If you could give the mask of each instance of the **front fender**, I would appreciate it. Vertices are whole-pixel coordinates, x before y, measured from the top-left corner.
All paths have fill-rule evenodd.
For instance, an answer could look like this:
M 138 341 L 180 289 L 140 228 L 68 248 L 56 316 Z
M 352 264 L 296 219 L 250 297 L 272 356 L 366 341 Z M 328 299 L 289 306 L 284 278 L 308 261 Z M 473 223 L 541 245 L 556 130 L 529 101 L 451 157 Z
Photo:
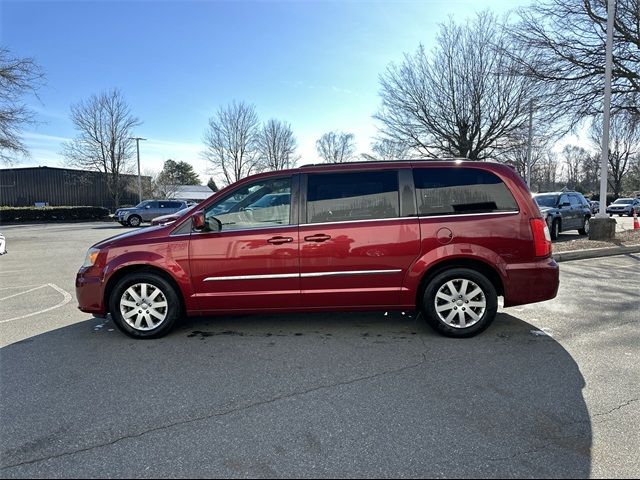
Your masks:
M 130 251 L 108 258 L 103 270 L 103 282 L 106 287 L 112 279 L 125 269 L 144 266 L 157 269 L 169 275 L 175 282 L 178 286 L 180 290 L 178 294 L 182 295 L 185 305 L 188 310 L 196 309 L 191 303 L 193 293 L 190 278 L 188 255 L 183 255 L 187 260 L 180 261 L 181 256 L 165 255 L 156 251 Z M 188 246 L 185 252 L 188 253 Z
M 430 250 L 417 259 L 408 270 L 405 276 L 402 292 L 402 303 L 407 305 L 414 304 L 421 281 L 426 273 L 430 271 L 444 261 L 449 262 L 453 260 L 459 259 L 480 261 L 497 272 L 504 286 L 508 277 L 506 263 L 501 256 L 491 250 L 481 246 L 464 243 L 455 243 L 457 244 L 444 245 Z

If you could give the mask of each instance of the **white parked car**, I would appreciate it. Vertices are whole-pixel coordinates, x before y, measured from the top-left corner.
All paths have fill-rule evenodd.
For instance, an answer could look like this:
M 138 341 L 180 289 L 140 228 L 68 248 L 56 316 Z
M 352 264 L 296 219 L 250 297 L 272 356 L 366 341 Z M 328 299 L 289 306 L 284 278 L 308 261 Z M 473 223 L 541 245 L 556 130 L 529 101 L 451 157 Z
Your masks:
M 6 248 L 6 243 L 4 235 L 3 236 L 0 232 L 0 255 L 3 255 L 7 253 Z

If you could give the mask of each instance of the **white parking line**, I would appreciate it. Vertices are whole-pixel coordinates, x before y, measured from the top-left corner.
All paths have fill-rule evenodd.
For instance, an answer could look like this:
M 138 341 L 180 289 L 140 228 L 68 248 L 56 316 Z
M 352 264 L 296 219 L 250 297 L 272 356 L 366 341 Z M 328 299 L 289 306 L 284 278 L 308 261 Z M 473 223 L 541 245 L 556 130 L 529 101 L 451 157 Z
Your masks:
M 0 291 L 3 290 L 14 289 L 28 288 L 36 286 L 38 286 L 38 284 L 30 284 L 28 285 L 18 286 L 0 287 Z
M 42 286 L 49 286 L 63 295 L 63 300 L 54 306 L 34 312 L 17 317 L 12 318 L 5 320 L 0 321 L 0 324 L 22 319 L 30 317 L 53 310 L 61 307 L 67 304 L 72 300 L 72 296 L 67 292 L 53 283 L 49 283 Z
M 6 297 L 0 298 L 0 301 L 9 299 L 18 296 L 29 293 L 34 291 L 48 286 L 47 284 L 43 284 L 34 288 L 11 295 Z

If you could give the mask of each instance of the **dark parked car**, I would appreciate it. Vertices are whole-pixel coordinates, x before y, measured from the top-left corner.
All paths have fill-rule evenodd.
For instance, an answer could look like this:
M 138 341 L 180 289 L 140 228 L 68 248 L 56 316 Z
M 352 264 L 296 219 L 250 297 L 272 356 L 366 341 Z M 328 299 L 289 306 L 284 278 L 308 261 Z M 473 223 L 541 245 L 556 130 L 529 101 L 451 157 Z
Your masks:
M 592 214 L 591 206 L 581 193 L 577 192 L 570 191 L 566 192 L 557 192 L 543 193 L 534 195 L 534 199 L 538 205 L 551 233 L 551 238 L 556 240 L 560 232 L 572 230 L 578 230 L 579 234 L 586 235 L 589 233 L 589 220 Z
M 114 217 L 120 223 L 124 226 L 138 227 L 145 222 L 150 222 L 156 217 L 163 215 L 171 214 L 187 207 L 186 202 L 174 200 L 148 200 L 140 203 L 134 207 L 128 208 L 123 208 L 116 210 Z
M 447 161 L 395 161 L 315 165 L 251 176 L 225 188 L 200 204 L 196 210 L 173 223 L 110 238 L 91 247 L 75 281 L 80 310 L 102 317 L 109 312 L 118 328 L 134 338 L 160 337 L 168 332 L 179 318 L 188 315 L 322 311 L 419 310 L 434 329 L 451 337 L 469 337 L 486 329 L 496 316 L 499 295 L 503 297 L 505 307 L 554 299 L 559 285 L 559 267 L 552 257 L 548 227 L 521 177 L 511 167 L 489 162 Z
M 620 216 L 627 215 L 632 217 L 635 209 L 636 214 L 640 214 L 640 199 L 634 198 L 620 198 L 616 200 L 606 208 L 606 212 L 611 216 L 617 214 Z

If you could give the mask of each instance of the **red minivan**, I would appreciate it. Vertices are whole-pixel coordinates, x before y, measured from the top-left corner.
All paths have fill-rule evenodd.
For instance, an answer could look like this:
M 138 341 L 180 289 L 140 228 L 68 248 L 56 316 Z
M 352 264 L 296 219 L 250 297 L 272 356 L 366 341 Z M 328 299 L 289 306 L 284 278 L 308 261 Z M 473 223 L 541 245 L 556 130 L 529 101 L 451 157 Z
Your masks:
M 316 311 L 419 310 L 430 325 L 444 335 L 466 338 L 488 328 L 496 314 L 499 296 L 503 297 L 505 307 L 554 299 L 559 285 L 559 267 L 551 256 L 551 242 L 546 223 L 521 177 L 511 168 L 494 162 L 448 161 L 401 161 L 314 165 L 250 176 L 220 191 L 175 222 L 119 235 L 91 246 L 75 281 L 80 310 L 100 316 L 110 313 L 117 327 L 134 338 L 151 338 L 165 335 L 181 316 Z

